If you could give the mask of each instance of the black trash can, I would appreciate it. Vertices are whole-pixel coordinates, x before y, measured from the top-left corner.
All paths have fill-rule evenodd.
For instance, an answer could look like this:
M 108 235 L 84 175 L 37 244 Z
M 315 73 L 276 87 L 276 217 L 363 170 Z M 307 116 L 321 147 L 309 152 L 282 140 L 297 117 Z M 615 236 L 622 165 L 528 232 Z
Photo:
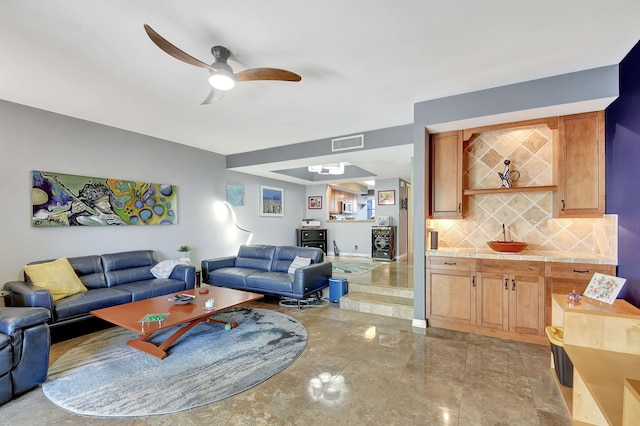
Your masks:
M 553 357 L 555 369 L 559 382 L 564 386 L 571 388 L 573 383 L 573 365 L 563 346 L 563 327 L 547 326 L 545 330 L 547 336 L 550 341 L 551 350 Z

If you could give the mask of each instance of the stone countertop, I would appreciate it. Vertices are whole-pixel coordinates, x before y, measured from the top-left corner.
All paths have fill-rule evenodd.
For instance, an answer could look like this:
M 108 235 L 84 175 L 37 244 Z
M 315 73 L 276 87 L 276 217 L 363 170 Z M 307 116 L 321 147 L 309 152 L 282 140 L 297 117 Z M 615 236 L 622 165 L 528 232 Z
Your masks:
M 440 248 L 436 250 L 426 250 L 425 257 L 436 256 L 459 257 L 487 259 L 513 260 L 530 261 L 553 262 L 576 263 L 585 263 L 611 265 L 617 265 L 617 259 L 603 256 L 591 253 L 570 253 L 547 251 L 524 250 L 518 253 L 499 253 L 489 249 L 449 248 Z

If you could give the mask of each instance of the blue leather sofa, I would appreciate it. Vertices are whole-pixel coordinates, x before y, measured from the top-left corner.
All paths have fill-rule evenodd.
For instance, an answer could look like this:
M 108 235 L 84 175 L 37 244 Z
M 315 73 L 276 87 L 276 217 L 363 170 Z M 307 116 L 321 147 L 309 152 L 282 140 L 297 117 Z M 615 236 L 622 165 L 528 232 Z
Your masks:
M 43 308 L 23 308 L 1 307 L 0 312 L 0 405 L 46 381 L 49 361 L 50 334 L 47 322 L 50 316 L 49 311 Z
M 278 295 L 299 300 L 318 292 L 329 285 L 328 281 L 332 274 L 332 263 L 324 261 L 324 253 L 318 248 L 287 246 L 253 245 L 249 246 L 244 245 L 239 248 L 238 254 L 234 256 L 205 260 L 201 261 L 203 282 L 212 285 L 232 288 L 261 293 Z M 311 264 L 297 269 L 291 275 L 287 271 L 296 256 L 311 258 Z
M 34 285 L 25 273 L 25 281 L 13 281 L 5 284 L 4 289 L 13 292 L 13 306 L 46 308 L 51 313 L 50 326 L 52 327 L 75 322 L 92 317 L 89 311 L 195 288 L 195 266 L 177 265 L 168 278 L 155 278 L 150 269 L 158 263 L 157 254 L 149 249 L 108 254 L 68 258 L 75 272 L 88 291 L 63 298 L 54 302 L 49 291 Z M 50 262 L 48 261 L 32 262 L 34 263 Z

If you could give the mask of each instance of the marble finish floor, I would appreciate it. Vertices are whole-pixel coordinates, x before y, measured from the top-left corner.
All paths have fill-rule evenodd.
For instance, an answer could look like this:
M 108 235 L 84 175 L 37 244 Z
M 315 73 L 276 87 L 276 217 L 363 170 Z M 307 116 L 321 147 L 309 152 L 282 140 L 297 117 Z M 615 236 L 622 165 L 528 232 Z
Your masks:
M 110 419 L 78 416 L 56 406 L 37 388 L 0 407 L 0 423 L 10 425 L 148 425 L 463 425 L 571 425 L 549 367 L 550 351 L 548 347 L 432 328 L 426 330 L 413 328 L 410 321 L 339 309 L 335 304 L 303 309 L 280 307 L 276 298 L 266 298 L 251 305 L 284 312 L 300 320 L 308 330 L 308 344 L 301 356 L 287 369 L 250 390 L 214 404 L 179 413 L 154 417 Z M 344 384 L 328 398 L 314 396 L 310 383 L 312 379 L 321 377 L 322 373 L 338 376 Z M 52 362 L 70 348 L 99 332 L 53 344 L 51 351 Z M 383 275 L 403 264 L 395 264 L 386 269 L 376 268 Z
M 396 261 L 372 260 L 370 258 L 356 257 L 340 256 L 335 258 L 348 263 L 351 259 L 355 262 L 371 262 L 379 265 L 378 267 L 370 271 L 360 274 L 346 274 L 342 275 L 338 274 L 335 276 L 346 277 L 350 283 L 413 290 L 413 265 L 410 260 L 412 256 L 408 256 Z M 330 261 L 336 257 L 327 255 L 326 260 Z

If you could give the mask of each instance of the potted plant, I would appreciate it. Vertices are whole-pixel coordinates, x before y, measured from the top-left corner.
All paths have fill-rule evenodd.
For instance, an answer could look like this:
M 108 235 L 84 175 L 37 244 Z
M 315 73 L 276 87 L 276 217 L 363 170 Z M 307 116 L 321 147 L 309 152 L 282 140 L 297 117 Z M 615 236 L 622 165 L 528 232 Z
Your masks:
M 180 257 L 183 258 L 185 258 L 190 260 L 190 256 L 189 253 L 192 249 L 190 246 L 186 245 L 182 245 L 176 250 L 180 253 Z

